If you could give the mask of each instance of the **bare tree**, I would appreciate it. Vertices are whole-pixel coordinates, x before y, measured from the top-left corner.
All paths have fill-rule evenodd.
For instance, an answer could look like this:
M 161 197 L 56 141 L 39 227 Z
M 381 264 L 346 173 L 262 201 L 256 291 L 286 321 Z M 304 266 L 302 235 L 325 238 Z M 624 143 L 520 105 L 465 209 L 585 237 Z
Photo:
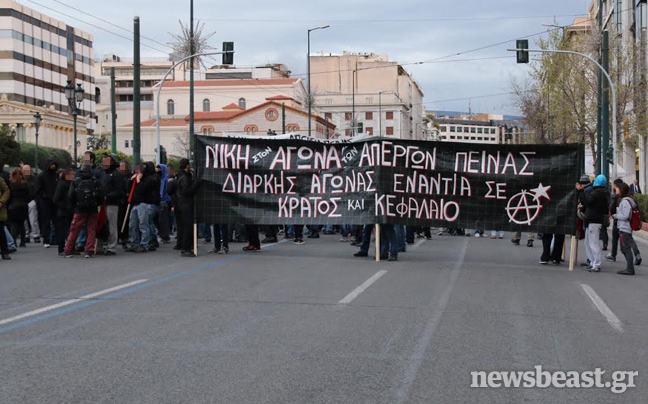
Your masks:
M 189 138 L 187 134 L 176 134 L 174 140 L 174 145 L 176 149 L 180 151 L 181 155 L 186 158 L 190 158 L 191 153 L 190 142 Z
M 191 55 L 191 43 L 190 28 L 181 21 L 179 21 L 181 29 L 181 34 L 176 34 L 169 32 L 173 39 L 173 41 L 168 43 L 173 49 L 174 55 L 180 58 L 184 58 Z M 208 44 L 208 40 L 214 36 L 216 32 L 204 33 L 205 24 L 198 21 L 196 21 L 194 29 L 194 54 L 198 54 L 207 53 L 215 49 Z M 194 57 L 194 70 L 198 66 L 202 66 L 206 68 L 203 57 Z M 189 60 L 185 64 L 185 69 L 189 69 Z

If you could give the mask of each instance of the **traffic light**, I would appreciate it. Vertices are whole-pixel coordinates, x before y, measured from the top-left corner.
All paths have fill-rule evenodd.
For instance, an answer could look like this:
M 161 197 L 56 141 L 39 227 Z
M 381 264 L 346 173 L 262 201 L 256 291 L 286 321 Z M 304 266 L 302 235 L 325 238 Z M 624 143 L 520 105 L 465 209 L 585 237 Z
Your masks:
M 160 164 L 167 164 L 167 152 L 164 146 L 160 146 Z
M 517 62 L 518 64 L 522 63 L 527 64 L 529 63 L 529 52 L 525 50 L 528 49 L 529 47 L 529 41 L 527 40 L 517 40 L 516 43 L 516 49 L 518 49 L 517 54 Z M 520 49 L 524 49 L 524 50 L 520 50 Z
M 223 52 L 232 52 L 230 53 L 223 53 L 222 56 L 222 64 L 225 65 L 233 65 L 234 63 L 234 42 L 223 42 L 223 44 L 222 48 Z
M 611 165 L 614 164 L 614 153 L 613 146 L 610 145 L 607 150 L 606 157 L 607 163 Z

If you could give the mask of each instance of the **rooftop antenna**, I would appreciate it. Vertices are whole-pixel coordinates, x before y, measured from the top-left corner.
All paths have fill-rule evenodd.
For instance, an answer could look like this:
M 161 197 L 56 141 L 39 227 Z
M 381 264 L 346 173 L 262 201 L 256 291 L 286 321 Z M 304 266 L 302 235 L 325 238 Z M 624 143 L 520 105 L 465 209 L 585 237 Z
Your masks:
M 469 118 L 472 118 L 472 110 L 471 99 L 469 99 Z

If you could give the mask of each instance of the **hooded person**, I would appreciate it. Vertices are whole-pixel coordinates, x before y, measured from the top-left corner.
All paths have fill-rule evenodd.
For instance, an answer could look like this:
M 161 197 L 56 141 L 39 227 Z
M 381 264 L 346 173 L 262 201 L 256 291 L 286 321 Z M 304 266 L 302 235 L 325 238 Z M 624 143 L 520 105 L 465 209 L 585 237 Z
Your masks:
M 74 207 L 74 213 L 67 240 L 66 240 L 64 252 L 66 258 L 73 257 L 72 253 L 81 229 L 86 226 L 85 254 L 85 258 L 91 258 L 95 252 L 95 244 L 98 219 L 98 207 L 104 202 L 104 196 L 100 182 L 96 178 L 93 173 L 91 165 L 85 163 L 80 170 L 76 172 L 76 177 L 69 188 L 68 195 L 70 205 Z
M 28 205 L 28 223 L 25 224 L 26 228 L 29 232 L 27 239 L 27 243 L 31 237 L 35 243 L 40 243 L 40 230 L 38 216 L 38 210 L 35 189 L 36 178 L 32 174 L 32 170 L 30 165 L 26 164 L 22 166 L 23 176 L 29 185 L 32 198 Z
M 116 255 L 116 248 L 118 240 L 119 218 L 119 208 L 123 201 L 125 192 L 124 189 L 124 176 L 119 169 L 119 164 L 113 156 L 109 155 L 105 155 L 102 162 L 104 170 L 101 184 L 105 197 L 105 207 L 109 233 L 106 245 L 104 247 L 104 254 L 108 256 Z
M 57 212 L 57 207 L 53 200 L 58 181 L 58 174 L 59 164 L 53 159 L 48 159 L 45 164 L 44 169 L 36 178 L 35 193 L 38 205 L 39 221 L 39 227 L 41 231 L 42 239 L 44 248 L 49 248 L 52 243 L 52 221 L 56 218 Z
M 155 202 L 160 197 L 157 188 L 158 181 L 155 172 L 155 168 L 152 162 L 147 162 L 136 168 L 135 173 L 131 179 L 134 183 L 131 205 L 131 211 L 129 219 L 129 234 L 131 247 L 126 251 L 131 252 L 141 253 L 155 250 L 150 246 L 151 236 L 150 224 Z
M 5 223 L 8 218 L 7 208 L 6 206 L 9 200 L 11 195 L 10 190 L 8 186 L 0 176 L 0 250 L 1 256 L 3 260 L 10 260 L 8 244 L 7 239 L 7 234 L 5 228 Z
M 170 168 L 163 164 L 159 164 L 158 167 L 160 170 L 160 203 L 158 224 L 159 226 L 159 235 L 163 243 L 167 243 L 170 242 L 170 218 L 171 198 L 167 191 L 170 178 Z
M 178 243 L 183 257 L 196 257 L 193 251 L 193 241 L 194 205 L 194 197 L 202 182 L 194 180 L 190 167 L 190 163 L 188 159 L 184 158 L 179 162 L 179 174 L 177 180 L 176 190 L 177 202 L 175 208 L 178 230 Z
M 67 238 L 68 238 L 71 225 L 74 215 L 74 207 L 71 203 L 69 197 L 69 191 L 75 176 L 74 170 L 69 168 L 62 171 L 60 175 L 55 194 L 54 199 L 58 209 L 55 223 L 56 235 L 56 241 L 58 248 L 58 253 L 59 257 L 64 257 L 65 255 L 64 251 Z
M 609 215 L 609 198 L 607 188 L 608 183 L 607 178 L 603 175 L 598 175 L 592 185 L 592 189 L 589 192 L 585 187 L 579 208 L 581 210 L 583 219 L 586 225 L 585 236 L 585 242 L 587 257 L 589 262 L 588 269 L 591 272 L 600 272 L 601 268 L 602 254 L 601 246 L 599 242 L 600 232 L 606 217 Z
M 28 218 L 28 203 L 32 200 L 32 196 L 30 188 L 22 173 L 21 168 L 16 168 L 11 173 L 11 179 L 9 185 L 11 196 L 7 204 L 10 231 L 15 241 L 20 235 L 20 247 L 26 247 L 26 242 L 25 222 Z
M 123 177 L 123 197 L 120 202 L 118 222 L 119 224 L 119 241 L 122 245 L 124 249 L 128 249 L 129 237 L 128 233 L 129 229 L 128 223 L 129 219 L 126 215 L 130 195 L 132 187 L 131 177 L 133 173 L 132 173 L 130 165 L 126 160 L 119 161 L 119 170 Z M 126 220 L 126 226 L 123 225 Z M 121 231 L 123 227 L 124 231 Z

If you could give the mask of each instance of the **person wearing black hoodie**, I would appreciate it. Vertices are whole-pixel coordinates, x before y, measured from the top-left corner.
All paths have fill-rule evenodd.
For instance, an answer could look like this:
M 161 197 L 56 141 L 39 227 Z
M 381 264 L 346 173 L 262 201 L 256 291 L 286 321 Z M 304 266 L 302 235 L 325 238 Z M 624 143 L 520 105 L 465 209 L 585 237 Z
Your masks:
M 56 234 L 55 234 L 59 257 L 64 257 L 65 255 L 64 251 L 66 240 L 69 234 L 70 228 L 74 214 L 74 206 L 71 204 L 69 196 L 69 190 L 76 174 L 73 169 L 69 168 L 61 172 L 54 197 L 54 201 L 57 207 L 57 216 L 55 222 L 55 226 Z
M 102 186 L 105 197 L 106 212 L 109 229 L 109 233 L 107 245 L 104 250 L 104 254 L 108 256 L 116 255 L 116 248 L 118 240 L 118 234 L 119 222 L 118 224 L 119 209 L 124 197 L 124 177 L 119 169 L 119 165 L 115 159 L 110 155 L 106 155 L 103 159 L 104 173 L 102 181 Z
M 38 175 L 35 186 L 35 192 L 38 204 L 39 224 L 44 248 L 49 248 L 52 243 L 51 237 L 52 231 L 52 221 L 56 218 L 57 212 L 57 207 L 53 200 L 54 194 L 56 190 L 58 179 L 57 171 L 59 167 L 54 159 L 47 159 L 45 166 L 45 170 Z
M 66 241 L 64 253 L 66 258 L 71 258 L 73 249 L 81 230 L 86 224 L 87 234 L 84 251 L 85 251 L 85 258 L 90 258 L 94 255 L 95 249 L 96 232 L 98 221 L 98 208 L 103 201 L 104 197 L 100 183 L 93 174 L 91 165 L 84 164 L 71 185 L 68 194 L 70 206 L 74 206 L 74 214 L 70 228 L 70 232 Z
M 193 240 L 194 206 L 194 198 L 195 194 L 201 185 L 201 181 L 195 181 L 192 174 L 189 160 L 185 158 L 180 161 L 179 166 L 179 173 L 175 192 L 177 197 L 177 203 L 175 207 L 175 211 L 177 216 L 178 236 L 178 243 L 181 250 L 181 257 L 195 257 L 193 250 Z
M 20 168 L 17 168 L 12 171 L 9 186 L 11 194 L 7 207 L 8 213 L 10 232 L 16 243 L 19 235 L 21 239 L 19 247 L 26 247 L 26 241 L 25 222 L 28 218 L 28 205 L 32 198 L 31 191 L 29 185 L 23 176 Z
M 150 221 L 155 201 L 159 199 L 159 189 L 154 166 L 152 162 L 147 162 L 135 169 L 135 175 L 131 178 L 136 184 L 133 190 L 133 195 L 131 203 L 131 208 L 129 230 L 131 247 L 126 251 L 140 253 L 156 250 L 150 244 L 151 238 Z

